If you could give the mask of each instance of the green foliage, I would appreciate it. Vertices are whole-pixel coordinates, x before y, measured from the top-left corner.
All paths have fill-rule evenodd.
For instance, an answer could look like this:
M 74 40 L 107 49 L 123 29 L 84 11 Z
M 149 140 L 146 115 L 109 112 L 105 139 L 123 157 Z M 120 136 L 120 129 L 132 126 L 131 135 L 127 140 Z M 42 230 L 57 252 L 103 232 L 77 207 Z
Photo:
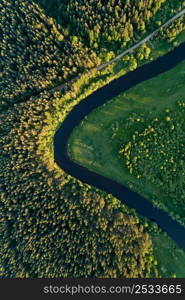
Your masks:
M 91 0 L 87 1 L 83 0 L 64 0 L 52 1 L 52 8 L 49 0 L 35 0 L 36 2 L 41 4 L 45 9 L 47 13 L 52 14 L 62 26 L 67 27 L 68 34 L 79 36 L 87 46 L 93 48 L 98 54 L 102 54 L 102 49 L 117 51 L 122 47 L 126 47 L 128 43 L 133 43 L 133 38 L 137 39 L 147 32 L 151 32 L 155 27 L 155 24 L 163 23 L 179 9 L 181 9 L 183 5 L 183 1 L 169 0 L 152 0 L 148 1 L 138 0 L 129 0 L 125 1 L 117 0 Z
M 160 118 L 154 118 L 144 130 L 134 132 L 129 142 L 122 148 L 121 152 L 123 152 L 126 166 L 131 174 L 148 182 L 153 185 L 163 193 L 168 200 L 168 201 L 178 208 L 181 212 L 182 216 L 184 216 L 185 210 L 184 204 L 185 190 L 185 151 L 184 153 L 185 146 L 184 142 L 185 134 L 184 117 L 185 119 L 185 104 L 180 102 L 176 110 L 170 112 L 168 108 Z M 156 201 L 159 206 L 163 197 Z
M 146 44 L 137 51 L 138 57 L 129 56 L 120 63 L 126 68 L 116 71 L 117 64 L 111 66 L 101 73 L 93 70 L 79 78 L 77 83 L 72 85 L 71 91 L 63 95 L 45 91 L 58 84 L 65 82 L 100 63 L 95 53 L 86 46 L 97 48 L 102 44 L 106 60 L 110 60 L 114 55 L 114 41 L 125 45 L 130 41 L 135 29 L 139 32 L 145 32 L 147 24 L 160 7 L 162 0 L 148 2 L 147 6 L 141 1 L 128 1 L 124 4 L 120 1 L 107 1 L 107 5 L 103 5 L 103 1 L 48 1 L 2 0 L 0 4 L 1 15 L 0 22 L 0 48 L 1 52 L 0 71 L 0 97 L 1 101 L 0 126 L 0 265 L 0 277 L 138 277 L 157 276 L 151 241 L 146 227 L 142 225 L 134 212 L 120 204 L 118 200 L 82 183 L 66 174 L 54 164 L 53 153 L 53 136 L 57 128 L 66 116 L 69 110 L 86 95 L 127 70 L 136 68 L 138 60 L 149 59 L 150 49 Z M 35 2 L 48 6 L 47 17 Z M 87 12 L 78 17 L 84 4 Z M 95 9 L 93 2 L 99 6 L 98 10 Z M 89 41 L 84 45 L 87 36 Z M 142 10 L 138 16 L 138 8 Z M 131 8 L 130 3 L 136 4 Z M 137 18 L 141 23 L 137 25 Z M 55 17 L 57 21 L 50 17 Z
M 52 127 L 52 112 L 55 108 L 52 101 L 58 102 L 58 95 L 44 93 L 37 98 L 32 98 L 25 103 L 19 104 L 5 112 L 1 114 L 0 129 L 0 147 L 1 151 L 0 162 L 1 213 L 1 231 L 0 246 L 1 277 L 140 277 L 150 276 L 152 262 L 148 258 L 151 254 L 151 242 L 148 234 L 144 232 L 143 226 L 139 224 L 136 218 L 129 213 L 128 209 L 121 207 L 117 200 L 79 182 L 61 171 L 59 176 L 55 176 L 55 165 L 51 166 L 52 152 L 49 164 L 50 172 L 43 164 L 42 160 L 37 154 L 39 145 L 43 138 L 39 134 L 44 128 L 49 119 Z M 48 146 L 46 142 L 45 149 Z
M 163 35 L 167 37 L 168 41 L 170 41 L 170 42 L 174 40 L 178 34 L 182 32 L 184 29 L 185 31 L 185 17 L 183 16 L 181 17 L 174 22 L 165 29 L 163 29 Z
M 53 19 L 46 17 L 41 9 L 35 4 L 29 1 L 19 0 L 15 1 L 9 0 L 2 0 L 0 4 L 1 15 L 0 22 L 0 48 L 1 52 L 0 69 L 0 95 L 1 99 L 0 106 L 7 103 L 15 102 L 15 96 L 18 102 L 23 97 L 32 95 L 43 89 L 59 82 L 63 82 L 85 69 L 90 68 L 99 62 L 94 53 L 83 46 L 83 44 L 77 40 L 71 42 L 64 37 L 58 30 L 56 23 Z
M 70 26 L 70 31 L 79 35 L 88 42 L 89 46 L 94 47 L 95 42 L 101 47 L 105 45 L 110 49 L 115 50 L 124 42 L 128 42 L 132 39 L 134 32 L 145 32 L 145 29 L 149 21 L 156 13 L 165 0 L 152 0 L 146 3 L 141 0 L 137 1 L 133 0 L 123 1 L 115 1 L 109 0 L 105 1 L 99 0 L 81 1 L 78 0 L 74 1 L 69 1 L 65 5 L 65 1 L 60 1 L 64 4 L 60 8 L 66 7 L 63 11 L 62 16 Z

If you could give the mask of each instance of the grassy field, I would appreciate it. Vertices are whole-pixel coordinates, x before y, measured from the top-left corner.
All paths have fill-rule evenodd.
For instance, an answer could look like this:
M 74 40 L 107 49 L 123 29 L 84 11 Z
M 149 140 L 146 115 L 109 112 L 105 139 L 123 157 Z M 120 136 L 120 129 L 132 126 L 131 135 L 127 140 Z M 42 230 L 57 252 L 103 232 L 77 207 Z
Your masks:
M 158 263 L 158 271 L 160 275 L 162 278 L 169 277 L 173 277 L 184 278 L 185 276 L 185 252 L 181 249 L 168 237 L 166 233 L 158 232 L 151 234 L 152 239 L 153 243 L 154 255 L 155 258 Z
M 79 163 L 86 166 L 90 169 L 99 173 L 105 176 L 110 177 L 119 182 L 126 184 L 129 182 L 137 186 L 139 181 L 129 174 L 127 169 L 123 164 L 121 159 L 118 154 L 122 144 L 126 143 L 138 127 L 138 125 L 130 127 L 128 131 L 124 130 L 124 122 L 132 114 L 141 113 L 147 115 L 149 111 L 151 119 L 158 115 L 167 108 L 174 109 L 178 100 L 183 100 L 185 91 L 184 77 L 185 67 L 185 60 L 176 67 L 176 68 L 153 79 L 140 84 L 131 89 L 125 93 L 121 94 L 104 105 L 95 110 L 82 121 L 79 127 L 75 128 L 70 138 L 69 145 L 69 150 L 73 159 Z M 154 192 L 149 190 L 148 192 Z
M 144 82 L 136 86 L 125 93 L 121 94 L 104 105 L 95 110 L 83 120 L 79 126 L 74 129 L 69 141 L 69 151 L 73 159 L 79 163 L 98 173 L 111 178 L 137 191 L 151 201 L 155 198 L 161 199 L 161 191 L 151 184 L 142 182 L 142 186 L 138 179 L 131 175 L 126 167 L 123 163 L 123 160 L 118 153 L 124 143 L 127 143 L 139 125 L 131 126 L 128 130 L 124 130 L 126 121 L 131 115 L 133 118 L 139 114 L 146 116 L 146 123 L 140 125 L 140 129 L 145 127 L 149 120 L 160 116 L 167 108 L 171 110 L 176 110 L 177 102 L 184 100 L 185 88 L 185 60 L 173 69 L 153 79 Z M 180 249 L 164 234 L 159 232 L 153 235 L 154 252 L 157 259 L 162 276 L 173 276 L 174 273 L 178 277 L 185 277 L 185 253 Z M 171 213 L 183 217 L 181 210 L 165 199 L 161 200 L 161 207 Z

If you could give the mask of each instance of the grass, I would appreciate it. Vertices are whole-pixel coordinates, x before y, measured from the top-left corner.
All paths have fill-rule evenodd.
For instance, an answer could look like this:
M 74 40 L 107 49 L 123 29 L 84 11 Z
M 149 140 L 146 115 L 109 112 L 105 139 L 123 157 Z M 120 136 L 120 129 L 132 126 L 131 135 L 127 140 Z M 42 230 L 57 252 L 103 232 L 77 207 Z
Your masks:
M 185 276 L 185 252 L 178 247 L 167 235 L 166 233 L 158 232 L 156 233 L 152 233 L 151 235 L 153 243 L 153 247 L 154 255 L 155 258 L 158 263 L 158 271 L 161 277 L 163 278 L 167 277 L 171 277 L 184 278 Z

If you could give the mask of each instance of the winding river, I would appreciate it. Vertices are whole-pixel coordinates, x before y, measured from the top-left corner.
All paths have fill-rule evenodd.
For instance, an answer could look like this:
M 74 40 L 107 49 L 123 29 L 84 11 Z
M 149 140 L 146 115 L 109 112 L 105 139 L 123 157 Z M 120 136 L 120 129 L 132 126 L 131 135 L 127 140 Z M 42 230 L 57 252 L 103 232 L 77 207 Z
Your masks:
M 153 206 L 150 202 L 138 194 L 119 183 L 87 169 L 71 160 L 67 151 L 68 140 L 72 131 L 84 118 L 87 115 L 94 109 L 110 100 L 121 93 L 126 91 L 133 86 L 167 71 L 175 66 L 180 62 L 185 59 L 185 43 L 183 43 L 174 50 L 156 60 L 142 66 L 113 81 L 107 85 L 101 88 L 76 105 L 68 115 L 56 133 L 54 139 L 54 152 L 55 162 L 67 173 L 86 183 L 113 195 L 117 198 L 124 204 L 131 208 L 135 209 L 137 213 L 151 220 L 156 222 L 161 229 L 167 232 L 170 237 L 185 251 L 185 228 L 172 218 L 165 212 L 158 208 Z

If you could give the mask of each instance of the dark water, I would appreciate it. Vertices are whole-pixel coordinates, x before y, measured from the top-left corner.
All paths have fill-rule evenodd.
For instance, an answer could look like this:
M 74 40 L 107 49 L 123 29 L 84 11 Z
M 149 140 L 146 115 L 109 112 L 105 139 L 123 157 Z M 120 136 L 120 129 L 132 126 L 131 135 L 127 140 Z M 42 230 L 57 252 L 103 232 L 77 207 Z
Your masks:
M 68 139 L 72 131 L 80 122 L 80 121 L 94 109 L 108 101 L 114 97 L 143 81 L 147 80 L 176 66 L 180 62 L 185 59 L 185 43 L 183 43 L 173 51 L 156 60 L 141 67 L 132 72 L 130 72 L 100 89 L 86 98 L 73 108 L 56 133 L 54 139 L 54 154 L 56 163 L 69 174 L 77 178 L 83 182 L 93 186 L 113 195 L 117 198 L 124 204 L 135 209 L 141 215 L 157 223 L 160 228 L 168 233 L 168 234 L 179 246 L 185 250 L 185 227 L 182 226 L 163 211 L 155 207 L 149 202 L 141 196 L 122 185 L 110 179 L 91 171 L 84 167 L 79 165 L 71 160 L 68 155 L 67 148 Z

